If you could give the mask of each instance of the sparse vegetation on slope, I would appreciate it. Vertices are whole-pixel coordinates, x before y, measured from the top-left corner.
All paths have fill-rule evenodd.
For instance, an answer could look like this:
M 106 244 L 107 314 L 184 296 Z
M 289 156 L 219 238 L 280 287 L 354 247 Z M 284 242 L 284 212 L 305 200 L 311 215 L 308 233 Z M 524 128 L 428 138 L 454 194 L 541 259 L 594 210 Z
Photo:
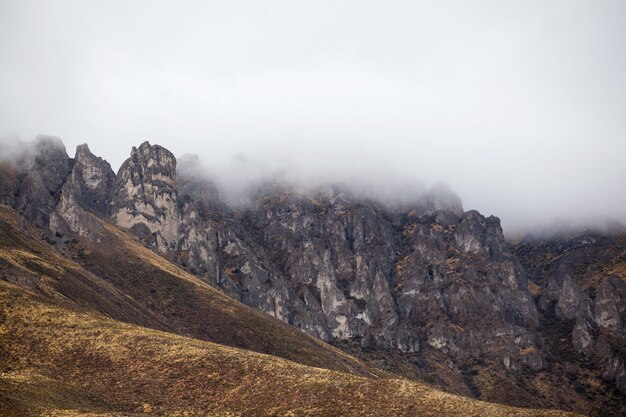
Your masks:
M 122 323 L 90 311 L 79 311 L 57 306 L 30 292 L 5 282 L 0 282 L 1 317 L 0 344 L 3 348 L 0 390 L 3 400 L 3 415 L 60 415 L 109 413 L 147 415 L 261 415 L 344 416 L 391 415 L 395 416 L 486 415 L 566 415 L 562 412 L 519 409 L 479 401 L 440 392 L 420 383 L 399 379 L 373 378 L 305 366 L 279 358 Z
M 7 209 L 0 209 L 0 277 L 69 305 L 95 310 L 125 322 L 278 356 L 308 365 L 368 375 L 375 371 L 343 352 L 305 334 L 280 321 L 231 299 L 222 293 L 170 263 L 142 245 L 124 231 L 104 222 L 99 243 L 82 240 L 73 240 L 66 245 L 79 263 L 65 258 L 47 244 L 37 238 L 36 230 L 19 224 L 19 216 Z

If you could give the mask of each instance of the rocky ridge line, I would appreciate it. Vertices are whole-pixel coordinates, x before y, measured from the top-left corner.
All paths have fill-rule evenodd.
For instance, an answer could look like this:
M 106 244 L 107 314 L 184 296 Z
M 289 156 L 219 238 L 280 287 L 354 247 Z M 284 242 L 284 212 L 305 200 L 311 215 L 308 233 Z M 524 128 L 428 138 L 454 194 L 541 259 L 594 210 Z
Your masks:
M 305 192 L 284 184 L 267 184 L 258 188 L 249 207 L 239 210 L 222 201 L 215 186 L 201 175 L 193 160 L 178 165 L 175 157 L 164 148 L 145 142 L 133 150 L 116 175 L 107 162 L 93 155 L 86 145 L 79 146 L 74 159 L 68 157 L 60 140 L 41 136 L 9 166 L 3 165 L 0 186 L 1 202 L 18 210 L 25 218 L 40 225 L 52 240 L 63 241 L 75 235 L 98 241 L 98 226 L 89 220 L 95 214 L 131 231 L 144 243 L 232 297 L 329 342 L 355 344 L 364 350 L 389 350 L 428 357 L 432 351 L 447 358 L 452 371 L 459 372 L 458 364 L 486 357 L 502 369 L 515 372 L 527 369 L 535 372 L 549 368 L 551 335 L 543 332 L 542 324 L 551 313 L 557 321 L 574 321 L 570 340 L 575 351 L 600 359 L 602 376 L 625 392 L 624 359 L 614 340 L 624 340 L 625 300 L 623 281 L 605 276 L 592 297 L 569 275 L 556 273 L 541 283 L 528 274 L 505 240 L 498 218 L 462 209 L 459 198 L 447 191 L 428 194 L 410 204 L 392 206 L 356 196 L 344 187 L 332 186 Z M 540 295 L 528 292 L 538 286 Z

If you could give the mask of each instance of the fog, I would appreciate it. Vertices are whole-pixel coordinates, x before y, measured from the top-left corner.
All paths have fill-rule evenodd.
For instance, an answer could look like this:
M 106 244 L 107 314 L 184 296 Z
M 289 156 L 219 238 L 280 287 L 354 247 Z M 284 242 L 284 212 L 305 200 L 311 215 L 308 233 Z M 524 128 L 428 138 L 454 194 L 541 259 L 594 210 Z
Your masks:
M 61 137 L 71 155 L 76 145 L 87 142 L 93 152 L 118 168 L 132 148 L 145 140 L 165 146 L 177 155 L 197 153 L 210 173 L 235 189 L 259 173 L 277 172 L 302 181 L 317 179 L 376 183 L 378 188 L 400 195 L 443 180 L 461 197 L 465 208 L 499 216 L 507 233 L 539 228 L 554 222 L 589 223 L 609 218 L 626 221 L 626 1 L 576 1 L 347 1 L 290 2 L 286 1 L 170 1 L 0 1 L 0 135 L 32 140 L 40 132 Z

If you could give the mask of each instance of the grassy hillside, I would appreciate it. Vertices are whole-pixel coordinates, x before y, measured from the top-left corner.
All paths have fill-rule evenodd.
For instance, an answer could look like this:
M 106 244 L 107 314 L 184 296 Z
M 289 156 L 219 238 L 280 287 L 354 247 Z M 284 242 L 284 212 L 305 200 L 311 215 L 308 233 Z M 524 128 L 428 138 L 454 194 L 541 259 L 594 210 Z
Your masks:
M 518 409 L 478 401 L 438 391 L 427 385 L 394 377 L 258 311 L 240 304 L 160 257 L 122 230 L 93 218 L 100 225 L 96 240 L 69 239 L 55 248 L 11 210 L 0 209 L 0 415 L 323 415 L 561 415 L 556 412 Z
M 0 334 L 1 358 L 0 391 L 3 415 L 146 415 L 274 415 L 347 416 L 388 415 L 392 416 L 439 415 L 566 415 L 558 412 L 519 409 L 482 402 L 437 391 L 425 385 L 400 379 L 374 378 L 306 366 L 272 356 L 184 337 L 120 322 L 91 311 L 62 307 L 15 285 L 0 281 Z
M 70 241 L 64 251 L 76 260 L 69 259 L 39 238 L 37 230 L 23 223 L 15 213 L 7 209 L 0 209 L 0 277 L 72 308 L 77 307 L 94 310 L 121 321 L 191 337 L 275 355 L 308 365 L 366 375 L 375 370 L 364 365 L 358 360 L 267 315 L 233 300 L 207 284 L 170 263 L 143 246 L 128 234 L 114 226 L 101 222 L 99 242 L 77 239 Z

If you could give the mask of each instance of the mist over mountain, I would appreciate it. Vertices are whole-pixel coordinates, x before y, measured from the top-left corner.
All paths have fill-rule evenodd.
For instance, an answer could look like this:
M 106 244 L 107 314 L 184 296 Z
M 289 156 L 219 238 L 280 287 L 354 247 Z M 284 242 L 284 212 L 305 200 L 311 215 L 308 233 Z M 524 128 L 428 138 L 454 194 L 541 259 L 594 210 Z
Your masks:
M 624 0 L 479 1 L 236 1 L 0 0 L 0 415 L 199 415 L 408 416 L 423 415 L 559 415 L 621 416 L 626 415 L 626 11 Z
M 206 166 L 226 184 L 260 169 L 264 172 L 280 171 L 290 178 L 338 177 L 332 181 L 342 182 L 354 178 L 411 194 L 412 184 L 446 182 L 463 199 L 465 207 L 501 217 L 505 232 L 515 234 L 566 218 L 579 225 L 608 217 L 626 223 L 625 163 L 626 145 L 626 72 L 626 4 L 618 0 L 595 2 L 562 0 L 551 2 L 421 2 L 393 1 L 383 6 L 374 2 L 322 2 L 295 6 L 276 1 L 264 2 L 239 1 L 234 4 L 160 2 L 157 8 L 147 1 L 109 3 L 62 1 L 3 1 L 0 7 L 0 134 L 15 134 L 26 141 L 43 132 L 62 137 L 69 149 L 86 142 L 116 170 L 126 157 L 128 144 L 146 140 L 163 145 L 178 156 L 197 152 Z
M 117 173 L 85 144 L 78 145 L 72 158 L 59 138 L 41 135 L 31 142 L 8 141 L 4 160 L 0 160 L 0 228 L 0 278 L 11 284 L 3 290 L 9 299 L 22 296 L 15 286 L 39 292 L 53 301 L 59 297 L 120 320 L 203 340 L 226 344 L 329 367 L 341 366 L 330 356 L 317 360 L 281 342 L 287 334 L 268 325 L 270 320 L 299 329 L 307 344 L 317 339 L 340 349 L 348 362 L 359 359 L 374 369 L 356 371 L 423 381 L 454 393 L 510 405 L 538 408 L 560 408 L 595 415 L 623 415 L 626 386 L 625 327 L 626 276 L 623 229 L 599 230 L 558 228 L 514 242 L 506 242 L 499 218 L 464 208 L 460 198 L 444 183 L 401 195 L 374 186 L 288 178 L 254 165 L 250 177 L 238 178 L 244 186 L 214 182 L 198 156 L 188 155 L 177 159 L 167 148 L 147 141 L 133 147 Z M 250 340 L 249 312 L 228 316 L 244 304 L 259 311 L 261 331 Z M 10 353 L 21 361 L 34 359 L 19 350 Z M 81 372 L 70 361 L 62 372 Z M 24 408 L 30 401 L 12 391 Z M 265 401 L 256 400 L 248 406 L 261 409 Z M 40 400 L 45 408 L 58 406 L 49 400 Z M 164 407 L 181 407 L 172 398 Z M 18 340 L 32 345 L 26 332 Z M 400 405 L 404 411 L 413 406 L 410 400 Z M 102 384 L 109 379 L 98 376 L 94 382 Z M 57 351 L 69 348 L 63 341 Z M 116 356 L 136 364 L 136 359 Z M 194 388 L 198 383 L 183 377 Z M 384 381 L 378 390 L 391 386 Z M 18 324 L 11 331 L 23 331 Z
M 396 160 L 360 150 L 344 156 L 334 150 L 326 152 L 292 153 L 280 148 L 274 154 L 268 149 L 252 153 L 238 153 L 231 156 L 222 156 L 215 152 L 200 155 L 195 148 L 181 151 L 181 170 L 189 164 L 195 175 L 205 178 L 213 182 L 220 192 L 231 204 L 240 205 L 249 202 L 251 192 L 260 184 L 273 181 L 288 184 L 304 190 L 308 190 L 331 185 L 343 185 L 364 198 L 370 198 L 389 205 L 403 204 L 419 198 L 430 189 L 449 189 L 461 198 L 466 209 L 475 208 L 482 212 L 496 215 L 501 218 L 505 234 L 512 239 L 517 239 L 529 233 L 538 234 L 589 228 L 604 231 L 622 227 L 626 222 L 626 194 L 621 188 L 621 178 L 626 178 L 623 164 L 616 164 L 608 169 L 616 171 L 605 182 L 598 180 L 597 187 L 587 192 L 582 183 L 580 189 L 566 185 L 534 190 L 536 197 L 528 198 L 529 192 L 524 187 L 502 190 L 501 177 L 494 173 L 493 181 L 484 183 L 461 180 L 461 188 L 456 187 L 444 176 L 438 178 L 431 175 L 424 175 L 434 179 L 430 182 L 423 181 L 417 172 L 424 170 L 423 166 L 398 163 L 404 154 L 399 151 Z M 1 160 L 11 160 L 26 147 L 17 135 L 0 137 Z M 448 176 L 453 178 L 457 177 L 462 166 L 450 168 Z M 478 171 L 490 171 L 491 167 L 477 164 L 472 168 Z M 440 172 L 442 167 L 435 167 L 434 172 Z M 422 155 L 421 160 L 428 161 L 427 157 Z M 556 179 L 545 178 L 546 183 Z M 478 174 L 469 172 L 468 177 Z M 594 179 L 586 178 L 587 184 Z M 508 198 L 508 193 L 516 195 Z M 595 194 L 607 194 L 599 197 Z

